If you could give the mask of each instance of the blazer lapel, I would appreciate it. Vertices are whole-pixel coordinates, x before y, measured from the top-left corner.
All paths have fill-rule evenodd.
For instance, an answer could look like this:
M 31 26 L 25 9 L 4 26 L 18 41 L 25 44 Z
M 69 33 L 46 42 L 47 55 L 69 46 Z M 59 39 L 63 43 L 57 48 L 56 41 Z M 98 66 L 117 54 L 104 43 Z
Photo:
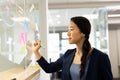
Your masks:
M 68 57 L 66 61 L 66 71 L 68 72 L 65 72 L 69 75 L 70 79 L 68 80 L 71 80 L 70 73 L 70 67 L 73 61 L 73 60 L 75 53 L 76 49 L 71 51 L 69 56 Z

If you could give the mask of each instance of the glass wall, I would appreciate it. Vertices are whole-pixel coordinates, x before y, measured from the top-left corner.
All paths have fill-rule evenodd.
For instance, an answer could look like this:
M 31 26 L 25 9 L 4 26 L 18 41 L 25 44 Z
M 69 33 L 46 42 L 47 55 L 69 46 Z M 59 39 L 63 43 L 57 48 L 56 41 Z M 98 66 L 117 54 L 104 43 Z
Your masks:
M 3 71 L 16 67 L 21 66 L 25 68 L 29 65 L 31 64 L 35 65 L 35 58 L 33 54 L 32 53 L 32 48 L 31 50 L 32 43 L 40 38 L 43 40 L 45 47 L 46 48 L 41 51 L 46 52 L 47 50 L 46 46 L 47 38 L 46 40 L 47 34 L 47 17 L 46 13 L 47 9 L 47 5 L 46 0 L 10 0 L 1 0 L 0 3 L 0 63 L 1 69 L 0 67 L 0 72 Z M 44 39 L 43 36 L 46 36 Z M 43 33 L 44 30 L 44 35 Z

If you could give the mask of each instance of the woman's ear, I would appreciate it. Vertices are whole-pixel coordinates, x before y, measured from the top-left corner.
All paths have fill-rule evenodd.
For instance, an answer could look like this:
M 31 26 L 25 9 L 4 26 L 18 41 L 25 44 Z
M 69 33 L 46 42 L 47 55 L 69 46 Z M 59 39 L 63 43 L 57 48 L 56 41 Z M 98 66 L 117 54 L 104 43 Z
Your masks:
M 82 36 L 85 37 L 85 35 L 86 34 L 82 33 Z

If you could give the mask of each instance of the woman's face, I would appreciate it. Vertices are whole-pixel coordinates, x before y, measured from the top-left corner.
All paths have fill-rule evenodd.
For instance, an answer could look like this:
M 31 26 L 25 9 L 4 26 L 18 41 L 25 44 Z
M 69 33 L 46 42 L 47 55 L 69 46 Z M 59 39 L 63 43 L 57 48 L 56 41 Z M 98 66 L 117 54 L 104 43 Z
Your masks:
M 84 37 L 85 35 L 81 32 L 80 31 L 76 24 L 72 21 L 70 21 L 70 26 L 67 33 L 69 42 L 71 44 L 76 44 L 80 43 L 80 42 Z

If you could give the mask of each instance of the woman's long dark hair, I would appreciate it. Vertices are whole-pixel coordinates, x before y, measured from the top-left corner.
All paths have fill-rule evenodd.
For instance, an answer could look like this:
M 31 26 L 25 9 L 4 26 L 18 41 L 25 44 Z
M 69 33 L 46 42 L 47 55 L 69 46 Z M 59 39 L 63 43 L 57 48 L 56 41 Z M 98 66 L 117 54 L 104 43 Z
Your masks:
M 83 52 L 81 60 L 80 74 L 80 78 L 82 78 L 83 74 L 84 76 L 85 68 L 86 64 L 88 55 L 89 55 L 89 50 L 90 52 L 91 47 L 90 43 L 88 39 L 89 39 L 89 35 L 91 30 L 91 25 L 88 19 L 84 17 L 80 16 L 76 16 L 78 17 L 72 17 L 71 20 L 72 21 L 77 25 L 81 32 L 85 34 L 85 40 L 83 44 L 82 51 Z

